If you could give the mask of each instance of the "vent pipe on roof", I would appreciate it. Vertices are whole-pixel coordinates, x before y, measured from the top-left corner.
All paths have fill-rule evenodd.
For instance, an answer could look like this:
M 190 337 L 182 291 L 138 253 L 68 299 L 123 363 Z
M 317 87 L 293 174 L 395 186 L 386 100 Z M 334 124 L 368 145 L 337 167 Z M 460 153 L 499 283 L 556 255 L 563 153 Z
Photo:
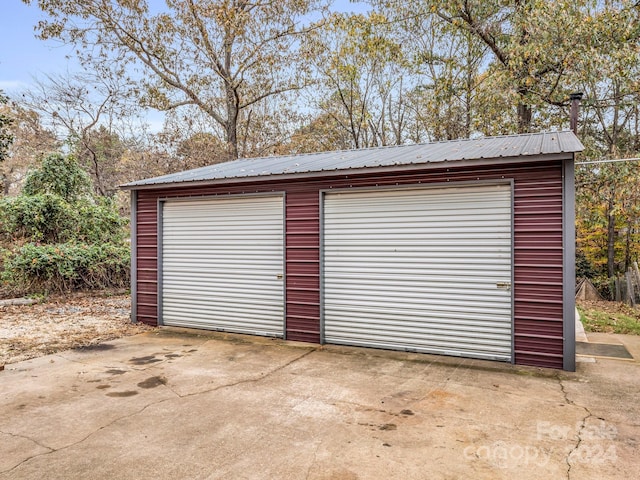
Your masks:
M 571 102 L 570 113 L 570 129 L 577 135 L 577 131 L 579 110 L 580 102 L 583 97 L 583 93 L 579 92 L 571 93 L 569 97 Z

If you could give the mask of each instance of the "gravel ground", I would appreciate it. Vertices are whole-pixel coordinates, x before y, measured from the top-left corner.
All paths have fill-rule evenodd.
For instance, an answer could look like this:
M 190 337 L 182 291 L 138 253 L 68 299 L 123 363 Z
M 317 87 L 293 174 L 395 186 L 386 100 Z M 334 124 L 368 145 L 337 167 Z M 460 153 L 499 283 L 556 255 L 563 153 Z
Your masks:
M 112 295 L 103 293 L 76 293 L 65 296 L 51 296 L 40 303 L 32 305 L 20 305 L 0 306 L 0 366 L 69 349 L 88 346 L 112 339 L 148 331 L 150 327 L 132 324 L 130 320 L 130 296 L 121 294 Z

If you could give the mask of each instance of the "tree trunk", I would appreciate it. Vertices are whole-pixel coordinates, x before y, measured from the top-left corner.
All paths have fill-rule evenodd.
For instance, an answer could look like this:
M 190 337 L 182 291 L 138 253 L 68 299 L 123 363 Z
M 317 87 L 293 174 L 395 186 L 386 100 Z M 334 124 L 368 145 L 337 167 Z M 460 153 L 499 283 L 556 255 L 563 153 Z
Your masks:
M 531 124 L 532 116 L 532 107 L 524 102 L 524 92 L 519 92 L 521 97 L 518 104 L 517 108 L 518 122 L 518 133 L 529 133 Z
M 237 135 L 237 123 L 228 120 L 226 129 L 227 147 L 228 160 L 233 160 L 239 158 L 238 146 Z
M 8 176 L 4 174 L 0 174 L 0 181 L 2 184 L 2 191 L 4 196 L 6 196 L 9 194 L 10 184 L 9 178 Z
M 466 80 L 464 101 L 465 107 L 465 113 L 464 138 L 470 138 L 471 134 L 471 120 L 472 122 L 471 113 L 472 93 L 475 77 L 474 72 L 472 67 L 473 63 L 472 50 L 471 43 L 469 38 L 467 35 L 466 40 L 467 51 L 466 52 L 467 56 L 466 63 Z
M 239 107 L 238 96 L 231 86 L 227 84 L 226 89 L 227 89 L 226 96 L 227 109 L 226 134 L 228 160 L 234 160 L 239 158 L 237 128 L 238 130 Z
M 627 225 L 626 237 L 625 250 L 624 260 L 625 258 L 625 264 L 624 268 L 626 272 L 631 266 L 631 241 L 632 223 L 630 219 Z
M 608 239 L 607 244 L 607 260 L 608 276 L 612 278 L 615 274 L 615 216 L 612 211 L 614 207 L 613 202 L 613 196 L 611 196 L 608 203 L 608 213 L 607 236 Z
M 469 139 L 471 135 L 471 89 L 469 86 L 466 93 L 465 104 L 465 116 L 464 137 Z

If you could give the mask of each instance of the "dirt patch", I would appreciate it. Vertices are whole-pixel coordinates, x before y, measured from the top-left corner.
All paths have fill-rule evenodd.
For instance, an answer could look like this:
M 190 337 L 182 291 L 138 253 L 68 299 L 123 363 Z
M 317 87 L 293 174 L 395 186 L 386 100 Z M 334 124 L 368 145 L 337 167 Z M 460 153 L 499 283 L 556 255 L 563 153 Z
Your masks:
M 388 431 L 396 430 L 398 425 L 391 423 L 388 424 L 384 424 L 379 426 L 379 430 Z
M 138 387 L 146 389 L 155 388 L 161 385 L 166 385 L 167 381 L 167 379 L 163 377 L 158 376 L 154 376 L 147 379 L 137 384 Z
M 122 398 L 134 396 L 138 394 L 140 392 L 134 391 L 124 391 L 120 392 L 115 392 L 107 393 L 106 396 L 118 398 Z
M 157 358 L 153 355 L 149 355 L 151 356 L 137 357 L 131 358 L 130 361 L 132 364 L 140 366 L 158 362 L 161 362 L 162 360 Z
M 603 311 L 612 314 L 624 314 L 637 319 L 640 320 L 640 308 L 634 308 L 622 302 L 606 301 L 605 300 L 599 301 L 578 300 L 577 304 L 582 307 Z
M 582 300 L 577 302 L 578 309 L 581 315 L 581 319 L 587 332 L 594 332 L 615 333 L 640 335 L 640 307 L 633 308 L 621 302 L 601 301 L 586 301 Z
M 115 348 L 115 346 L 110 344 L 92 344 L 94 345 L 82 346 L 77 348 L 78 351 L 82 352 L 103 351 L 110 350 Z
M 0 306 L 0 365 L 17 362 L 73 348 L 81 348 L 86 351 L 103 350 L 103 346 L 97 346 L 102 342 L 147 331 L 151 328 L 143 325 L 132 324 L 130 320 L 130 297 L 126 295 L 110 295 L 103 293 L 76 293 L 63 296 L 51 296 L 44 302 L 32 305 L 10 305 Z

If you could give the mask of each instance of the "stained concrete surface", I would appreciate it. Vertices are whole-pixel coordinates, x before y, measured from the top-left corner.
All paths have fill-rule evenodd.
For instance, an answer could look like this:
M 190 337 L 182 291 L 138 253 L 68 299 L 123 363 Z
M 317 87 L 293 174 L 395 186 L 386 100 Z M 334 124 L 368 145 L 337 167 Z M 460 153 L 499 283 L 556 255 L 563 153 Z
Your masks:
M 640 470 L 638 451 L 640 441 L 639 362 L 582 358 L 575 373 L 520 367 L 490 362 L 346 347 L 328 347 L 225 334 L 198 334 L 169 329 L 108 342 L 109 347 L 65 352 L 7 366 L 0 374 L 0 479 L 229 479 L 563 479 L 605 479 L 634 478 Z M 640 358 L 640 337 L 616 335 L 613 341 L 625 344 L 636 360 Z

